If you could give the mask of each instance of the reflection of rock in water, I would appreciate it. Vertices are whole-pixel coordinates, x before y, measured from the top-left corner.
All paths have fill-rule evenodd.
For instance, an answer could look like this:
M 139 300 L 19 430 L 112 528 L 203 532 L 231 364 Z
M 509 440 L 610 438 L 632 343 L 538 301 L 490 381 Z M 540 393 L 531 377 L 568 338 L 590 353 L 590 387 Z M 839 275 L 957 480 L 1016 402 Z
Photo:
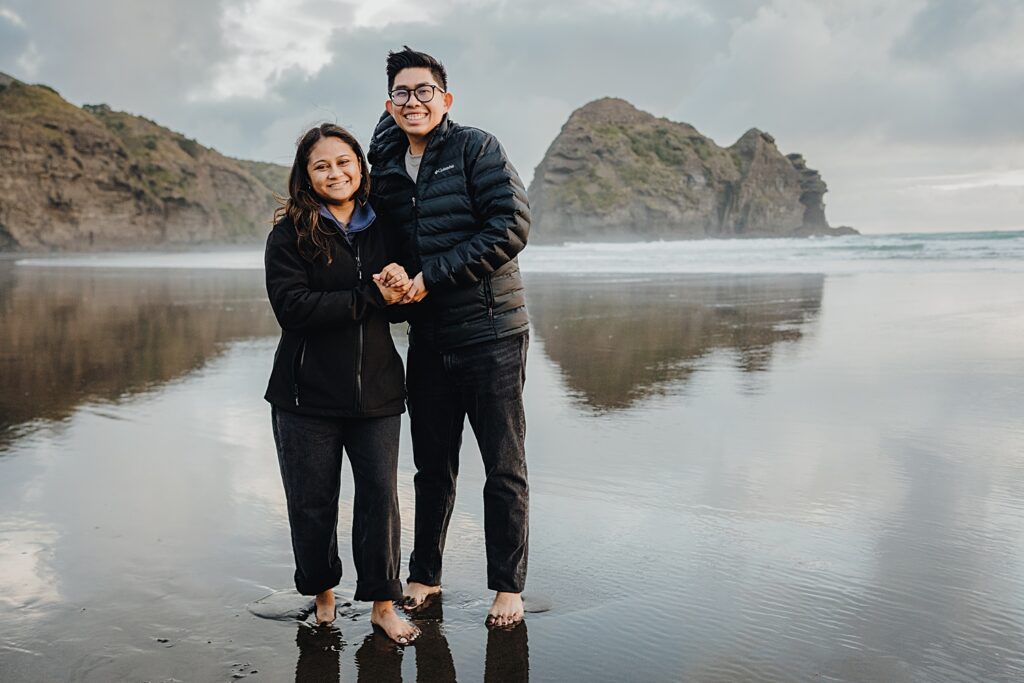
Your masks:
M 559 365 L 570 389 L 586 404 L 598 410 L 625 409 L 641 398 L 664 391 L 669 384 L 686 381 L 700 359 L 717 350 L 734 352 L 737 366 L 748 373 L 766 369 L 777 343 L 802 339 L 805 325 L 820 309 L 824 279 L 823 275 L 696 275 L 660 277 L 656 279 L 536 276 L 528 277 L 527 290 L 532 327 L 550 359 Z
M 140 391 L 183 375 L 203 365 L 228 341 L 279 333 L 264 292 L 262 273 L 254 271 L 106 271 L 98 269 L 70 269 L 17 267 L 0 263 L 0 370 L 4 390 L 0 393 L 0 443 L 7 428 L 37 418 L 59 419 L 87 400 L 114 400 L 127 393 Z

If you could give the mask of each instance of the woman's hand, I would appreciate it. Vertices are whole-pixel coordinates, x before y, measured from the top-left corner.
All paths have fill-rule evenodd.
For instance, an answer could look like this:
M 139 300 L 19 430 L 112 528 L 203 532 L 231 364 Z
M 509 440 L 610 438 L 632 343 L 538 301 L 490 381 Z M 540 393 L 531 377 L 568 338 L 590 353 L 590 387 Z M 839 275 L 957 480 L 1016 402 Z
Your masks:
M 372 275 L 374 281 L 383 286 L 393 288 L 401 288 L 408 289 L 408 285 L 410 281 L 408 275 L 403 267 L 396 263 L 390 263 L 382 269 L 380 273 Z
M 372 279 L 377 286 L 387 305 L 396 304 L 403 299 L 411 286 L 411 282 L 403 267 L 395 263 L 391 263 L 384 267 L 380 273 L 372 275 Z

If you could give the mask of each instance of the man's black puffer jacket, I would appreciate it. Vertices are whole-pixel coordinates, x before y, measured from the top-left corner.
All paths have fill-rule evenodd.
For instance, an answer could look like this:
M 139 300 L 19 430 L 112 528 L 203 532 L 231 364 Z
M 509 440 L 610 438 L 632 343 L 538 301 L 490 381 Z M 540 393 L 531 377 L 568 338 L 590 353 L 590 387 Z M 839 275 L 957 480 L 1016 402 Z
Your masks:
M 275 225 L 268 238 L 265 255 L 266 281 L 269 299 L 282 331 L 265 399 L 280 409 L 308 415 L 367 418 L 401 414 L 404 410 L 405 389 L 402 362 L 392 340 L 385 301 L 370 277 L 392 261 L 381 221 L 352 236 L 352 245 L 340 235 L 336 238 L 333 261 L 329 266 L 322 255 L 311 263 L 298 254 L 296 230 L 287 217 Z
M 523 286 L 516 255 L 525 247 L 531 221 L 524 185 L 497 140 L 485 131 L 452 123 L 446 116 L 430 135 L 415 184 L 404 169 L 408 138 L 388 114 L 378 122 L 370 147 L 373 206 L 385 217 L 387 227 L 397 232 L 399 260 L 411 277 L 422 271 L 428 295 L 421 303 L 402 307 L 411 325 L 411 342 L 442 350 L 518 335 L 529 330 Z

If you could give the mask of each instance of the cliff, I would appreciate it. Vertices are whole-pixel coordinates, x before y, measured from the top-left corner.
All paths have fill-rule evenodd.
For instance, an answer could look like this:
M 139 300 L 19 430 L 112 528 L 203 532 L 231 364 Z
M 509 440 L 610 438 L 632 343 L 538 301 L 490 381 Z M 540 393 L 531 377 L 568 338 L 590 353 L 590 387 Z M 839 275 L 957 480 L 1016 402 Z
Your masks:
M 817 172 L 808 168 L 800 154 L 782 155 L 771 135 L 752 128 L 732 146 L 723 149 L 688 124 L 669 121 L 641 111 L 622 99 L 606 98 L 589 103 L 572 114 L 538 166 L 529 190 L 534 223 L 530 241 L 541 242 L 768 237 L 856 234 L 852 228 L 830 228 L 825 217 L 823 197 L 828 188 Z
M 112 110 L 104 105 L 76 107 L 45 85 L 29 85 L 0 73 L 0 250 L 40 250 L 138 247 L 201 243 L 253 242 L 266 236 L 276 203 L 272 194 L 284 192 L 288 168 L 232 159 L 144 118 Z

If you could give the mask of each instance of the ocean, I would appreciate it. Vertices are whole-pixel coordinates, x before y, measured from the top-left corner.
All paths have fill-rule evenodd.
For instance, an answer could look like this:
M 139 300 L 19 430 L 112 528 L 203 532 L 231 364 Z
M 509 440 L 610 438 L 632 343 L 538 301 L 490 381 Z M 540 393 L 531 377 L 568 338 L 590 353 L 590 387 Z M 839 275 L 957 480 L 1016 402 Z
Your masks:
M 991 232 L 927 233 L 786 239 L 750 239 L 620 243 L 574 243 L 558 246 L 532 246 L 519 258 L 524 273 L 604 274 L 611 273 L 794 273 L 811 272 L 833 274 L 868 272 L 917 272 L 971 270 L 1018 272 L 1024 269 L 1024 231 L 999 231 Z M 109 268 L 262 269 L 262 250 L 223 248 L 208 252 L 185 251 L 173 253 L 113 253 L 52 257 L 30 257 L 17 260 L 18 265 Z

